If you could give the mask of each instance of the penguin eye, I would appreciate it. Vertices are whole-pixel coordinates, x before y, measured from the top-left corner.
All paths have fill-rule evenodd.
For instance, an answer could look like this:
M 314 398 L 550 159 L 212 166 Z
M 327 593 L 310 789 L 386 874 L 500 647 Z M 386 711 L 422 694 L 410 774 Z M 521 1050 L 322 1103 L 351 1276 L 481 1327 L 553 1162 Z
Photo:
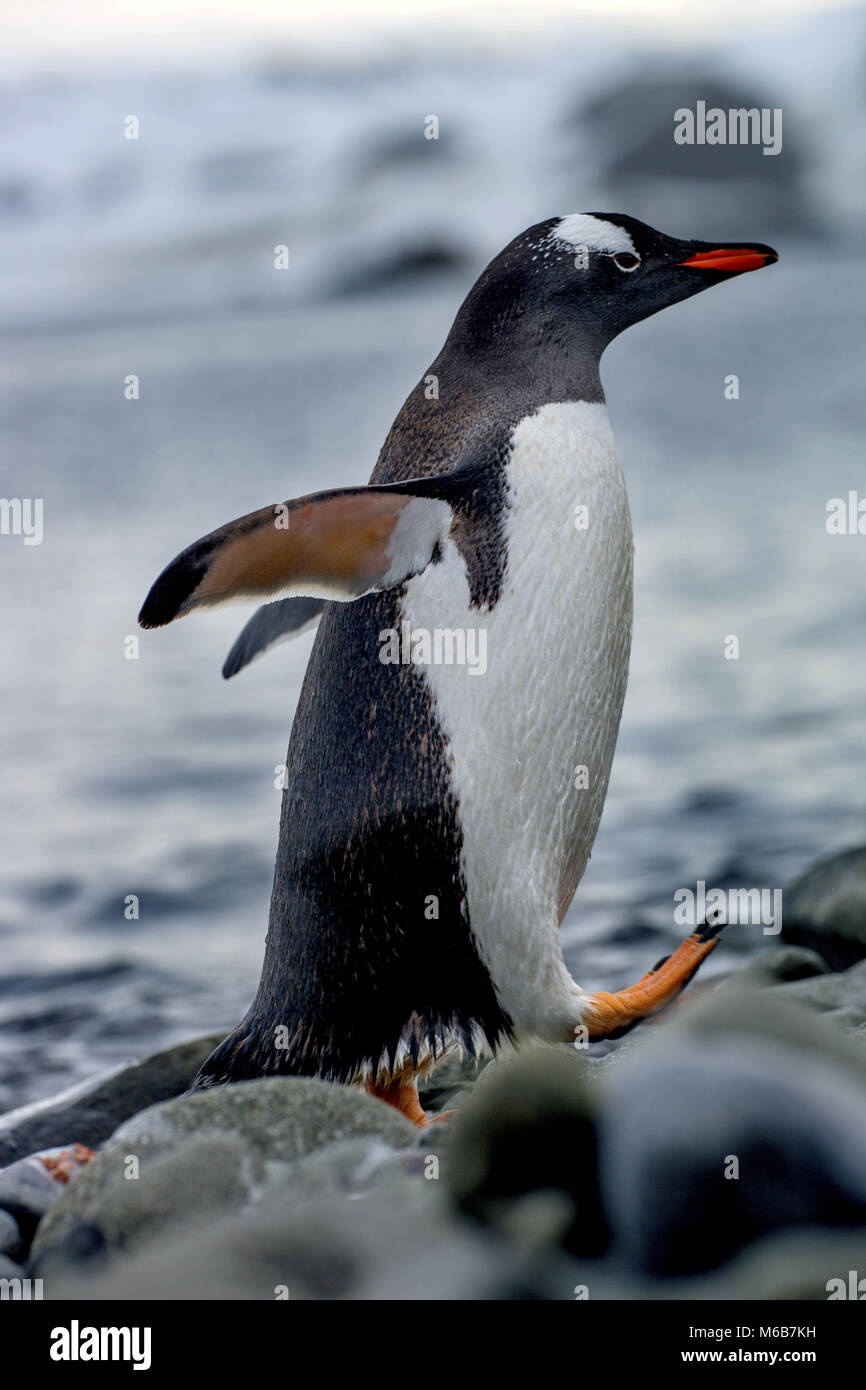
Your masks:
M 614 262 L 620 270 L 627 272 L 631 272 L 637 269 L 641 262 L 639 256 L 632 253 L 622 252 L 613 256 Z

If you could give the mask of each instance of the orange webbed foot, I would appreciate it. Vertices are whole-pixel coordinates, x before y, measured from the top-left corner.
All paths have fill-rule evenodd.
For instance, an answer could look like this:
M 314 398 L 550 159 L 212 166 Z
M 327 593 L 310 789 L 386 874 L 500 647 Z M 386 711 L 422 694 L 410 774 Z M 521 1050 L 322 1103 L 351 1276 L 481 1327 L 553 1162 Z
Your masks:
M 429 1121 L 421 1105 L 418 1095 L 417 1079 L 413 1078 L 404 1077 L 384 1082 L 367 1082 L 366 1088 L 368 1093 L 394 1107 L 420 1128 L 424 1128 L 435 1121 L 435 1117 Z
M 667 1006 L 685 988 L 708 955 L 716 948 L 723 923 L 701 925 L 684 941 L 672 955 L 661 960 L 634 985 L 615 993 L 597 992 L 587 997 L 584 1007 L 582 1022 L 587 1029 L 591 1041 L 618 1036 Z

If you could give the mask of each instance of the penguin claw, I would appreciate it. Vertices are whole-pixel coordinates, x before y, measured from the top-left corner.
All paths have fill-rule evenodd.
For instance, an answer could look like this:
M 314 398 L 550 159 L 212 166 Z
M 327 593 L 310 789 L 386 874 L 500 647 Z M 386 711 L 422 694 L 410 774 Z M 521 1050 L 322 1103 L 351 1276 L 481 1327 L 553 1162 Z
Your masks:
M 719 927 L 709 928 L 705 925 L 696 929 L 671 956 L 664 958 L 634 985 L 617 993 L 597 992 L 587 997 L 582 1022 L 588 1029 L 589 1040 L 594 1041 L 621 1036 L 646 1018 L 666 1007 L 685 988 L 706 958 L 719 943 Z

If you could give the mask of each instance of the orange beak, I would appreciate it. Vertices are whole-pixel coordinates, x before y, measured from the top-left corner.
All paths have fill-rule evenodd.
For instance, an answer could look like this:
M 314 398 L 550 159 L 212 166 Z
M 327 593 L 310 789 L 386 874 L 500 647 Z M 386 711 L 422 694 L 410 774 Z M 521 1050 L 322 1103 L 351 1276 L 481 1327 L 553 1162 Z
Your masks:
M 773 251 L 746 247 L 734 247 L 730 248 L 720 248 L 697 253 L 679 264 L 710 271 L 734 273 L 756 270 L 779 259 Z

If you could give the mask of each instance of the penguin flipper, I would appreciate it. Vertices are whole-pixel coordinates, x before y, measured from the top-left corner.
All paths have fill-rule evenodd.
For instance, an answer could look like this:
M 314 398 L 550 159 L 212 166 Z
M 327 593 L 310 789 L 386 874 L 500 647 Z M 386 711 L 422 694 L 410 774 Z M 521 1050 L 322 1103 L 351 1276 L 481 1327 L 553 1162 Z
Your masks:
M 259 608 L 244 626 L 229 652 L 222 667 L 222 674 L 225 679 L 231 678 L 253 661 L 275 646 L 301 633 L 317 622 L 326 600 L 306 597 L 291 597 L 275 601 Z
M 329 490 L 260 509 L 229 523 L 192 544 L 172 561 L 153 584 L 137 619 L 144 629 L 166 625 L 196 608 L 297 596 L 346 602 L 396 586 L 425 569 L 449 533 L 454 513 L 449 496 L 459 505 L 460 485 L 449 475 L 405 482 Z

